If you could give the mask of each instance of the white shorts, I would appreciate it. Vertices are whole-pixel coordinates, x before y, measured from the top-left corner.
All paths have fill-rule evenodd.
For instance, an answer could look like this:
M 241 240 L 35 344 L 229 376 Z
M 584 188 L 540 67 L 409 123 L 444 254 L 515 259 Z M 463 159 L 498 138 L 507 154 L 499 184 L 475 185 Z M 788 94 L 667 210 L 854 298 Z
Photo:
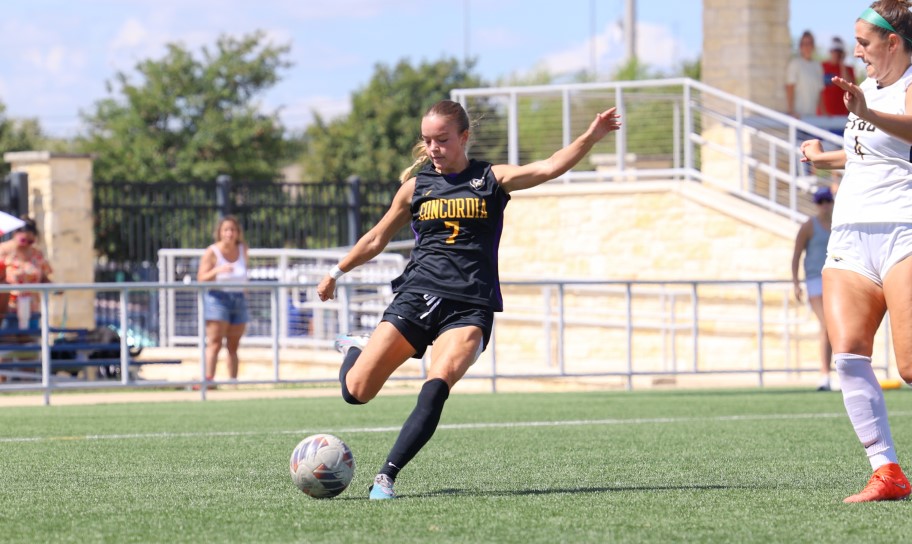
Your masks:
M 912 254 L 912 223 L 872 223 L 862 224 L 841 225 L 833 228 L 830 235 L 824 269 L 831 268 L 853 271 L 868 278 L 879 286 L 883 287 L 883 279 L 894 265 Z
M 808 298 L 821 297 L 823 292 L 822 283 L 822 276 L 816 276 L 818 277 L 810 278 L 805 280 L 807 294 Z

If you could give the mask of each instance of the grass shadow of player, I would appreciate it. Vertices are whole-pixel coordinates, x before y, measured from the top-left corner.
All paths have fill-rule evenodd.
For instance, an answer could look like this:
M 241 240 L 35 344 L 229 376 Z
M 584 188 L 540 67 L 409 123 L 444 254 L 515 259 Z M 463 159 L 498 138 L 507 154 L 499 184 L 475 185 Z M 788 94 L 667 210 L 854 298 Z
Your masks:
M 736 489 L 749 489 L 757 486 L 737 485 L 706 485 L 644 486 L 612 486 L 578 487 L 573 488 L 565 487 L 538 489 L 490 490 L 470 490 L 455 488 L 446 488 L 428 492 L 412 493 L 397 495 L 397 500 L 415 498 L 429 498 L 455 496 L 465 497 L 528 496 L 559 494 L 582 494 L 628 492 L 659 492 L 731 490 Z M 363 497 L 346 497 L 343 499 L 356 500 L 361 500 Z

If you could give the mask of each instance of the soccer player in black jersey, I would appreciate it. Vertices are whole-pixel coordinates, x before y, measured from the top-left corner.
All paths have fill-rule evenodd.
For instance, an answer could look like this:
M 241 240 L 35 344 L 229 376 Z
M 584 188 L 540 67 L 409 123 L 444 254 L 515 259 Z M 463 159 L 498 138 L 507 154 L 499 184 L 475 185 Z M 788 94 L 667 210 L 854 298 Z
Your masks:
M 337 280 L 345 273 L 379 255 L 396 232 L 411 222 L 416 244 L 403 274 L 392 282 L 396 296 L 369 339 L 342 335 L 335 344 L 345 355 L 340 374 L 342 396 L 349 404 L 364 404 L 374 398 L 393 372 L 411 357 L 421 358 L 429 345 L 433 344 L 429 371 L 414 407 L 370 490 L 370 499 L 394 499 L 393 483 L 401 469 L 416 455 L 434 433 L 450 391 L 485 349 L 493 327 L 493 312 L 502 311 L 497 255 L 503 224 L 503 213 L 511 192 L 534 187 L 561 175 L 578 163 L 598 141 L 621 126 L 615 107 L 597 114 L 587 130 L 570 144 L 554 153 L 550 158 L 525 165 L 495 165 L 469 159 L 466 154 L 470 122 L 461 104 L 445 99 L 430 108 L 421 121 L 421 140 L 415 148 L 416 161 L 402 173 L 403 183 L 385 216 L 333 267 L 316 289 L 321 300 L 333 299 Z

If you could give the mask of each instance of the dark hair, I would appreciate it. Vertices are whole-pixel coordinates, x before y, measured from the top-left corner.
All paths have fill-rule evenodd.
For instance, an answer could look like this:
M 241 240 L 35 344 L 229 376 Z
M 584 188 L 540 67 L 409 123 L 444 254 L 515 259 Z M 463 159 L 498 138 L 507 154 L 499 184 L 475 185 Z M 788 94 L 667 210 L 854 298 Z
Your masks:
M 912 39 L 912 12 L 909 11 L 911 6 L 909 0 L 877 0 L 870 5 L 871 8 L 892 25 L 898 35 L 902 41 L 906 52 L 912 52 L 912 43 L 908 40 Z M 885 38 L 893 32 L 872 24 L 875 31 Z
M 30 233 L 36 236 L 38 235 L 37 225 L 35 221 L 27 217 L 20 217 L 25 223 L 23 226 L 15 230 L 14 233 L 24 232 L 26 233 Z

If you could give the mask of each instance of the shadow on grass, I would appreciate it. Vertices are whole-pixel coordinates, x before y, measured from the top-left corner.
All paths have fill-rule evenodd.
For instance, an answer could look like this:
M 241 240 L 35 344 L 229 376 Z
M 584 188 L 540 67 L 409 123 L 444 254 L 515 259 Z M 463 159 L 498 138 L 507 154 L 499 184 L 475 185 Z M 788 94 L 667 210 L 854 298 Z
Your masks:
M 397 499 L 446 497 L 452 496 L 475 497 L 520 496 L 529 496 L 559 494 L 580 494 L 626 492 L 696 491 L 726 490 L 741 489 L 756 489 L 756 486 L 736 485 L 679 485 L 675 486 L 610 486 L 538 489 L 498 490 L 469 490 L 454 488 L 447 488 L 429 492 L 398 495 Z M 366 500 L 366 497 L 344 496 L 334 500 Z
M 719 485 L 678 485 L 674 486 L 609 486 L 535 489 L 499 490 L 468 490 L 453 488 L 449 488 L 431 492 L 403 495 L 403 497 L 428 497 L 457 495 L 462 496 L 515 496 L 561 494 L 577 494 L 623 492 L 650 492 L 673 491 L 699 491 L 737 489 L 745 489 L 751 486 Z

